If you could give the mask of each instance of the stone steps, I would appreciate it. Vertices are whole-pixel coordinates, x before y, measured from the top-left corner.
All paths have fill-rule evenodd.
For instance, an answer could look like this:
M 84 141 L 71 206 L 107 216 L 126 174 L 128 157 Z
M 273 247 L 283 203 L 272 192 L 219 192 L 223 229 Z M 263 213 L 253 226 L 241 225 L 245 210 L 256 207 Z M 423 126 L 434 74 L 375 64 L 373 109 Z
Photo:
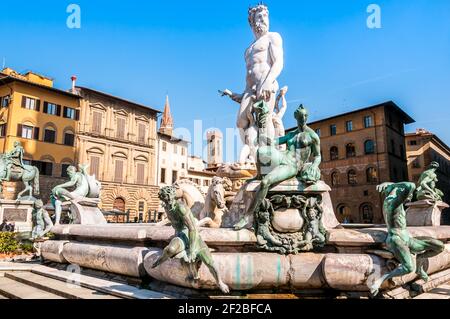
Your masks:
M 16 271 L 18 272 L 9 272 L 5 273 L 5 277 L 15 281 L 56 295 L 68 299 L 121 299 L 118 297 L 106 294 L 95 290 L 82 287 L 79 285 L 71 284 L 66 281 L 58 280 L 29 272 Z
M 3 284 L 0 285 L 0 300 L 3 297 L 10 298 L 29 297 L 26 295 L 15 295 L 14 293 L 8 294 L 8 287 L 29 287 L 30 294 L 39 292 L 60 298 L 73 299 L 171 299 L 178 298 L 173 295 L 162 293 L 147 289 L 141 289 L 137 287 L 117 281 L 113 281 L 109 279 L 103 279 L 95 276 L 83 274 L 76 274 L 63 270 L 46 266 L 36 263 L 18 263 L 0 262 L 0 279 Z M 78 288 L 74 288 L 70 284 L 77 286 Z M 29 298 L 41 298 L 34 296 Z
M 146 289 L 142 289 L 129 285 L 102 279 L 81 274 L 77 276 L 77 283 L 82 287 L 98 291 L 124 299 L 173 299 L 174 296 Z M 69 281 L 73 281 L 73 274 L 68 272 L 49 267 L 41 266 L 32 268 L 32 273 L 65 282 Z
M 450 299 L 450 282 L 447 282 L 449 283 L 445 284 L 433 289 L 426 293 L 424 293 L 414 298 L 415 299 Z
M 6 277 L 0 277 L 0 294 L 5 297 L 9 299 L 64 299 L 64 298 L 55 294 L 27 285 Z

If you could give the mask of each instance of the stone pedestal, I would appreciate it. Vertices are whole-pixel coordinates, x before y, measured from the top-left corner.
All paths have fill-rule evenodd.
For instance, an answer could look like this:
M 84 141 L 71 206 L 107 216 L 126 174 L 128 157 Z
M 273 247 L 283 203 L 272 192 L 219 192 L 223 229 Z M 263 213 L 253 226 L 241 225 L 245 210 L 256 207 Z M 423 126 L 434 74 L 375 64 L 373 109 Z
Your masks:
M 303 195 L 307 196 L 316 195 L 320 195 L 322 198 L 322 203 L 323 215 L 322 220 L 323 224 L 326 229 L 334 229 L 340 224 L 335 215 L 333 207 L 329 193 L 331 189 L 327 184 L 321 181 L 313 185 L 307 186 L 295 178 L 284 182 L 270 189 L 268 196 L 276 194 Z M 253 201 L 260 184 L 260 181 L 254 181 L 243 186 L 236 196 L 228 214 L 224 218 L 224 222 L 223 224 L 225 228 L 232 228 L 244 215 L 248 214 L 250 223 L 253 221 L 253 214 L 248 212 L 248 209 Z M 297 220 L 297 224 L 301 223 L 303 221 Z M 280 221 L 282 221 L 280 213 Z
M 31 232 L 33 227 L 32 220 L 33 201 L 20 201 L 0 199 L 0 224 L 5 220 L 9 223 L 15 222 L 15 232 Z
M 406 204 L 407 208 L 407 225 L 411 227 L 414 226 L 441 226 L 441 219 L 442 211 L 450 206 L 443 202 L 433 202 L 429 200 L 423 200 Z

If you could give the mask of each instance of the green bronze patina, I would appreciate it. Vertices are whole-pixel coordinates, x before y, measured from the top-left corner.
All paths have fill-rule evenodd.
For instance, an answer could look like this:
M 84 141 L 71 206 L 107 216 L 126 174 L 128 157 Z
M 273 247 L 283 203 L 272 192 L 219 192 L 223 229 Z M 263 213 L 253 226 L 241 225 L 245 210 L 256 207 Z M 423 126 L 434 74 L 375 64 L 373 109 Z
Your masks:
M 445 247 L 441 241 L 428 237 L 413 238 L 407 229 L 406 213 L 404 207 L 404 203 L 412 200 L 415 189 L 415 184 L 407 182 L 397 183 L 398 184 L 389 183 L 385 183 L 378 186 L 377 190 L 385 196 L 383 211 L 387 225 L 388 235 L 386 241 L 387 248 L 395 257 L 400 263 L 397 268 L 378 279 L 370 286 L 370 290 L 373 295 L 377 295 L 381 286 L 386 280 L 416 272 L 423 280 L 428 281 L 428 276 L 424 268 L 423 262 L 428 258 L 435 256 L 444 251 Z M 415 263 L 414 259 L 414 255 L 418 255 Z
M 297 122 L 297 129 L 282 137 L 278 138 L 273 141 L 265 135 L 265 129 L 267 120 L 268 108 L 265 101 L 256 102 L 254 108 L 259 129 L 258 138 L 260 146 L 257 153 L 257 165 L 258 175 L 256 179 L 261 181 L 260 186 L 254 201 L 249 209 L 253 214 L 257 214 L 271 187 L 277 184 L 290 179 L 296 177 L 305 184 L 313 184 L 320 180 L 321 175 L 319 167 L 321 162 L 320 143 L 320 138 L 312 129 L 307 126 L 308 114 L 307 110 L 301 105 L 296 111 L 294 115 Z M 234 228 L 238 230 L 244 228 L 248 225 L 248 214 L 246 214 Z M 285 144 L 287 147 L 286 151 L 280 150 L 276 146 Z
M 323 211 L 321 207 L 321 197 L 306 197 L 302 195 L 296 195 L 290 196 L 289 195 L 272 195 L 269 199 L 265 199 L 256 215 L 255 226 L 258 247 L 268 251 L 277 252 L 283 254 L 297 254 L 301 252 L 310 251 L 318 247 L 323 247 L 326 243 L 326 239 L 328 234 L 323 225 L 322 221 Z M 274 211 L 281 209 L 297 209 L 303 219 L 304 223 L 302 227 L 298 232 L 290 233 L 289 232 L 283 233 L 278 231 L 273 227 L 272 222 Z
M 171 258 L 181 259 L 183 266 L 187 267 L 189 274 L 188 280 L 194 281 L 199 279 L 199 275 L 198 271 L 202 262 L 206 265 L 215 279 L 218 286 L 223 293 L 229 293 L 229 288 L 221 279 L 218 271 L 214 263 L 212 255 L 208 247 L 201 237 L 196 225 L 197 221 L 188 207 L 183 202 L 176 200 L 176 190 L 173 186 L 162 187 L 159 193 L 159 197 L 162 202 L 169 220 L 172 226 L 175 230 L 175 236 L 152 267 L 155 268 Z
M 436 172 L 440 165 L 436 162 L 432 162 L 427 170 L 423 172 L 418 182 L 418 185 L 416 193 L 416 198 L 418 201 L 422 200 L 441 201 L 444 195 L 442 191 L 435 187 L 438 181 Z
M 23 160 L 24 154 L 24 149 L 19 141 L 14 141 L 14 149 L 4 154 L 0 154 L 0 195 L 3 191 L 2 183 L 12 181 L 22 181 L 26 188 L 18 194 L 17 199 L 26 199 L 33 200 L 33 194 L 39 195 L 39 172 L 38 168 L 33 166 L 24 164 Z M 28 192 L 29 192 L 28 198 L 21 197 Z
M 43 208 L 44 204 L 43 204 L 42 200 L 35 200 L 33 207 L 32 218 L 33 222 L 32 239 L 34 240 L 39 239 L 45 236 L 50 231 L 53 226 L 53 222 L 51 220 L 47 211 Z

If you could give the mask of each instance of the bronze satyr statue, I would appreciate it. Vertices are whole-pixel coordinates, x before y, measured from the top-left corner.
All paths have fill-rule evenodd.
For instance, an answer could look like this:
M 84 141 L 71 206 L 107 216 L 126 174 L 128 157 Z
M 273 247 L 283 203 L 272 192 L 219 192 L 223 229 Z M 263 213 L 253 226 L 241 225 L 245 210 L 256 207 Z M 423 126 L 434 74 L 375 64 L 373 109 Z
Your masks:
M 410 201 L 413 197 L 415 186 L 413 183 L 405 182 L 395 184 L 391 183 L 385 183 L 378 186 L 377 190 L 385 196 L 383 211 L 386 221 L 388 233 L 386 241 L 387 248 L 401 264 L 396 269 L 386 274 L 377 280 L 371 285 L 370 291 L 373 296 L 377 295 L 381 286 L 386 280 L 416 272 L 423 280 L 428 281 L 428 276 L 421 261 L 439 254 L 444 251 L 445 247 L 441 241 L 430 237 L 413 238 L 407 229 L 406 213 L 404 207 L 404 203 Z M 417 262 L 414 262 L 413 255 L 417 255 Z
M 182 265 L 188 269 L 189 275 L 188 279 L 194 281 L 199 279 L 199 275 L 198 271 L 203 261 L 213 276 L 218 286 L 223 293 L 229 293 L 229 287 L 221 280 L 220 276 L 208 247 L 201 237 L 196 225 L 197 222 L 190 209 L 182 202 L 176 199 L 176 190 L 173 186 L 162 187 L 159 193 L 159 198 L 163 203 L 167 216 L 170 221 L 172 226 L 175 230 L 175 236 L 164 250 L 162 254 L 152 266 L 152 268 L 156 268 L 163 263 L 172 258 L 181 259 Z
M 436 185 L 438 181 L 436 172 L 439 168 L 439 164 L 436 162 L 432 162 L 427 170 L 423 172 L 418 182 L 418 186 L 416 192 L 416 199 L 420 201 L 421 200 L 441 201 L 444 195 L 442 191 L 437 188 Z

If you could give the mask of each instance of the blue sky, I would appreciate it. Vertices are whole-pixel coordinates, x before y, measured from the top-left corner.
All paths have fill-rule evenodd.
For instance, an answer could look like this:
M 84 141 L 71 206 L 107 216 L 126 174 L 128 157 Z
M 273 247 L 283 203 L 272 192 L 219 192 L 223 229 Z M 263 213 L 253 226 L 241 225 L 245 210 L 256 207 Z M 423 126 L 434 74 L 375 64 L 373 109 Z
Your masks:
M 70 88 L 70 75 L 78 75 L 78 84 L 118 95 L 162 110 L 166 93 L 169 94 L 176 127 L 193 128 L 194 120 L 203 119 L 203 130 L 214 126 L 224 131 L 228 127 L 234 127 L 237 105 L 217 95 L 217 89 L 226 88 L 239 92 L 243 90 L 245 77 L 244 51 L 253 39 L 247 20 L 247 8 L 253 1 L 139 1 L 135 0 L 121 1 L 59 1 L 2 2 L 0 61 L 5 57 L 6 65 L 19 71 L 32 70 L 54 77 L 57 88 Z M 285 68 L 279 79 L 280 85 L 289 85 L 288 101 L 289 107 L 285 122 L 288 127 L 295 125 L 292 114 L 298 104 L 305 103 L 310 110 L 312 121 L 392 99 L 418 122 L 406 128 L 412 132 L 418 127 L 429 129 L 450 144 L 450 14 L 450 0 L 401 0 L 283 1 L 267 0 L 271 17 L 271 29 L 283 35 L 285 54 Z M 382 29 L 370 29 L 366 27 L 367 5 L 375 3 L 381 7 Z M 81 7 L 81 29 L 68 29 L 66 7 L 73 2 Z

